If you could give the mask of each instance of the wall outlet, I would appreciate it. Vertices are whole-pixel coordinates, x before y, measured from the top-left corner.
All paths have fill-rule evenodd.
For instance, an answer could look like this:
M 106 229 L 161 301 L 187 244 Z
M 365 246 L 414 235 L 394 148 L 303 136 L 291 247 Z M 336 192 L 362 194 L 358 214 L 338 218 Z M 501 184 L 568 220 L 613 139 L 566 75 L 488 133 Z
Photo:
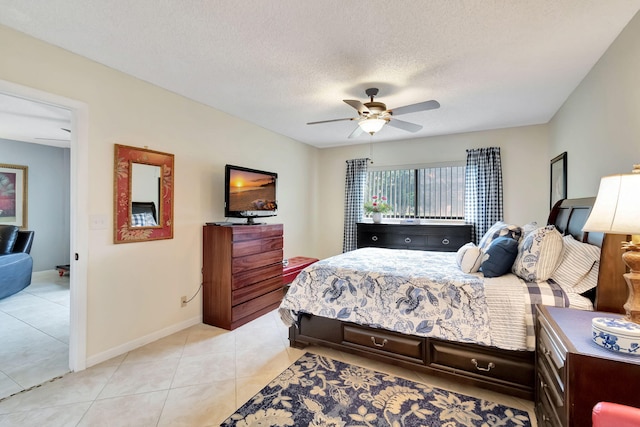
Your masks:
M 187 305 L 187 298 L 186 296 L 182 296 L 181 299 L 181 307 L 186 307 Z

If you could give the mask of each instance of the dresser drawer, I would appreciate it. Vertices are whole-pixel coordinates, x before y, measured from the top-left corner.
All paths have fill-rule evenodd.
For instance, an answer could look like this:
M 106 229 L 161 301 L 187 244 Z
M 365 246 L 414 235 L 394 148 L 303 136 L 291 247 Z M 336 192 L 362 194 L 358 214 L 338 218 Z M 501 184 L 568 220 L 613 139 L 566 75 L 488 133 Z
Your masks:
M 236 274 L 241 272 L 266 266 L 277 263 L 279 264 L 281 274 L 283 254 L 283 250 L 279 249 L 273 251 L 263 252 L 236 258 L 233 258 L 231 268 L 232 274 Z
M 345 325 L 343 329 L 343 344 L 367 347 L 380 353 L 390 353 L 394 355 L 400 355 L 423 364 L 424 356 L 424 338 L 418 337 L 402 336 L 380 330 L 349 325 Z
M 260 310 L 272 306 L 276 306 L 282 301 L 282 291 L 280 286 L 278 289 L 265 294 L 241 304 L 232 307 L 231 314 L 231 322 L 236 322 L 244 317 L 251 315 Z
M 279 223 L 274 225 L 266 225 L 236 226 L 232 227 L 232 238 L 233 242 L 277 237 L 281 237 L 283 234 L 283 226 Z
M 436 368 L 448 370 L 461 370 L 481 377 L 485 377 L 520 385 L 533 384 L 534 375 L 533 352 L 522 352 L 522 358 L 506 357 L 497 351 L 493 351 L 489 348 L 484 350 L 477 347 L 469 348 L 463 344 L 429 339 L 429 366 Z
M 236 274 L 231 277 L 231 289 L 235 290 L 258 283 L 269 278 L 277 277 L 281 281 L 282 269 L 282 263 L 275 263 L 265 267 L 249 270 Z
M 373 232 L 368 231 L 358 233 L 358 247 L 379 247 L 397 249 L 410 249 L 425 250 L 427 247 L 427 240 L 428 236 L 424 235 L 413 235 L 405 233 L 401 233 Z
M 458 250 L 462 246 L 470 241 L 470 236 L 462 235 L 459 233 L 457 234 L 441 234 L 431 235 L 427 236 L 427 245 L 429 250 L 446 251 L 453 252 Z
M 359 248 L 366 247 L 389 247 L 392 243 L 388 241 L 389 235 L 383 232 L 367 231 L 360 231 L 359 229 L 357 237 L 357 244 Z
M 385 239 L 388 243 L 390 247 L 404 248 L 411 249 L 418 249 L 422 250 L 426 249 L 428 236 L 425 235 L 404 233 L 397 234 L 391 234 L 387 235 Z
M 242 288 L 232 291 L 232 299 L 231 304 L 234 306 L 275 290 L 282 290 L 282 281 L 280 277 L 276 276 L 275 277 L 255 283 L 250 286 L 246 286 Z
M 232 257 L 236 258 L 249 255 L 256 254 L 263 252 L 281 249 L 283 248 L 283 237 L 277 237 L 273 238 L 250 240 L 232 243 Z

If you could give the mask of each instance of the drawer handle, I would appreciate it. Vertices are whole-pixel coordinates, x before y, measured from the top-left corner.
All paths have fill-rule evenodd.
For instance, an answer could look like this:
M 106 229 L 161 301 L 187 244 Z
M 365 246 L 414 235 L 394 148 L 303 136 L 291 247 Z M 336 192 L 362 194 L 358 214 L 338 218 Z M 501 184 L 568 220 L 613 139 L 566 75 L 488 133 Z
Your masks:
M 478 363 L 476 359 L 471 359 L 472 364 L 473 363 L 477 370 L 486 372 L 490 371 L 493 368 L 495 368 L 495 364 L 493 362 L 489 362 L 489 363 L 486 368 L 478 366 Z
M 386 339 L 387 338 L 383 339 L 382 343 L 377 343 L 375 337 L 372 336 L 371 339 L 373 343 L 376 347 L 380 347 L 381 348 L 385 346 L 387 344 L 388 340 Z
M 374 235 L 374 236 L 371 237 L 371 240 L 375 242 L 378 240 L 378 237 Z
M 450 243 L 449 239 L 445 238 L 442 240 L 442 244 L 444 245 L 448 245 Z
M 404 239 L 405 243 L 411 243 L 411 238 L 408 237 Z

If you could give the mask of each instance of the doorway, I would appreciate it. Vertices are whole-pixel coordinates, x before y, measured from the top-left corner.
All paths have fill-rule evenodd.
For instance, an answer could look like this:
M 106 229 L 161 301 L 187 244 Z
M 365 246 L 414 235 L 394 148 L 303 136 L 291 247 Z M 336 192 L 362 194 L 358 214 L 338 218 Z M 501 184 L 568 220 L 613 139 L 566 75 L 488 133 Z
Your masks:
M 11 96 L 38 103 L 68 110 L 71 114 L 70 133 L 71 139 L 70 143 L 69 170 L 70 181 L 69 188 L 69 252 L 71 271 L 69 278 L 69 353 L 68 368 L 73 371 L 79 371 L 86 368 L 86 315 L 87 275 L 88 217 L 87 209 L 88 199 L 88 107 L 84 103 L 6 81 L 0 80 L 0 94 Z

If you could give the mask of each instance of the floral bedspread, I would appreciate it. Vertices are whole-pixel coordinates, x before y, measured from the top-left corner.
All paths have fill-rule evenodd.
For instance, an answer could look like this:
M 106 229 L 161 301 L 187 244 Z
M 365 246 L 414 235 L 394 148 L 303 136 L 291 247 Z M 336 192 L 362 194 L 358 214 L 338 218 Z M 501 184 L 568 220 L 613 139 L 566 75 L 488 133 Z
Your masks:
M 455 263 L 455 253 L 364 248 L 317 262 L 306 268 L 295 279 L 280 306 L 280 316 L 286 324 L 291 325 L 297 320 L 297 314 L 303 312 L 355 323 L 385 328 L 407 334 L 440 338 L 455 341 L 492 345 L 490 322 L 481 275 L 463 273 Z

